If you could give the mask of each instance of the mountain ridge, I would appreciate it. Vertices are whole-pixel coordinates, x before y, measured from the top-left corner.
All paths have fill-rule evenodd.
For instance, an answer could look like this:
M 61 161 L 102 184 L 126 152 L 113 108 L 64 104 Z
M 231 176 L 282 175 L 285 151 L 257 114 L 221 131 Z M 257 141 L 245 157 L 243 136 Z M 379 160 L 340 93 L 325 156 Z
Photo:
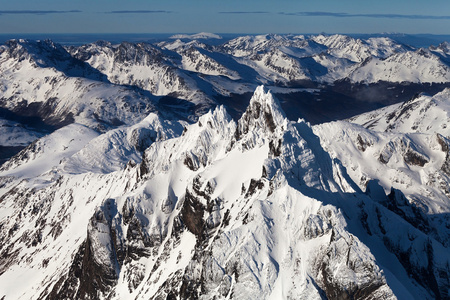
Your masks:
M 23 114 L 36 115 L 50 123 L 63 125 L 71 122 L 86 108 L 77 107 L 61 110 L 60 114 L 49 116 L 48 107 L 67 105 L 74 101 L 67 91 L 82 88 L 78 97 L 82 99 L 82 106 L 90 106 L 86 97 L 91 97 L 88 92 L 94 93 L 102 100 L 111 96 L 103 95 L 105 88 L 114 89 L 124 97 L 141 98 L 136 108 L 138 114 L 143 110 L 142 119 L 156 105 L 159 112 L 177 109 L 177 118 L 183 115 L 194 120 L 225 99 L 240 97 L 249 100 L 245 95 L 252 92 L 259 84 L 277 87 L 277 96 L 283 98 L 283 94 L 298 91 L 300 96 L 306 96 L 304 88 L 315 88 L 318 92 L 311 95 L 317 102 L 332 92 L 334 97 L 339 96 L 338 86 L 347 80 L 350 89 L 374 85 L 389 85 L 392 100 L 399 96 L 398 102 L 409 96 L 397 91 L 403 84 L 427 86 L 435 92 L 439 83 L 445 87 L 448 82 L 448 56 L 444 45 L 417 50 L 385 38 L 356 39 L 341 35 L 324 36 L 260 35 L 236 38 L 221 45 L 209 45 L 194 39 L 189 42 L 167 40 L 156 43 L 120 43 L 116 45 L 104 41 L 78 46 L 61 46 L 50 41 L 12 40 L 1 46 L 3 88 L 1 93 L 2 107 Z M 84 124 L 101 121 L 103 126 L 114 126 L 115 120 L 96 112 Z M 367 93 L 349 94 L 349 99 L 372 102 Z M 21 80 L 26 77 L 29 84 L 20 87 L 9 85 L 13 81 Z M 115 121 L 126 122 L 122 116 Z M 244 51 L 237 56 L 233 51 Z M 380 105 L 386 102 L 381 96 Z M 177 98 L 177 105 L 165 103 L 172 103 Z M 116 114 L 121 113 L 125 109 L 120 109 Z
M 314 299 L 348 297 L 399 299 L 428 299 L 448 297 L 449 252 L 445 222 L 449 208 L 428 194 L 422 183 L 411 194 L 403 187 L 402 174 L 398 174 L 398 185 L 388 193 L 377 183 L 385 173 L 373 173 L 364 185 L 354 173 L 352 163 L 361 163 L 356 153 L 367 160 L 368 155 L 378 152 L 390 138 L 389 133 L 373 132 L 358 125 L 341 122 L 312 126 L 303 120 L 289 121 L 274 96 L 262 86 L 257 88 L 246 111 L 236 123 L 222 105 L 209 112 L 173 135 L 161 135 L 147 144 L 141 162 L 131 162 L 120 168 L 104 173 L 94 173 L 87 169 L 75 172 L 60 167 L 28 180 L 6 176 L 1 177 L 0 193 L 1 217 L 0 233 L 2 258 L 0 268 L 0 289 L 9 297 L 28 299 L 56 299 L 64 297 L 85 299 L 164 298 L 272 298 L 286 297 Z M 422 166 L 406 161 L 412 175 L 433 170 L 447 185 L 450 181 L 440 167 L 445 160 L 446 138 L 430 140 L 437 135 L 425 132 L 418 136 L 392 132 L 393 138 L 410 138 L 406 148 L 394 148 L 388 163 L 376 162 L 381 166 L 395 168 L 394 159 L 414 150 L 429 160 Z M 19 277 L 35 290 L 11 290 L 12 280 Z M 153 123 L 163 131 L 181 125 L 159 122 L 153 115 Z M 437 184 L 433 192 L 443 193 Z M 339 151 L 340 146 L 348 147 L 347 151 Z

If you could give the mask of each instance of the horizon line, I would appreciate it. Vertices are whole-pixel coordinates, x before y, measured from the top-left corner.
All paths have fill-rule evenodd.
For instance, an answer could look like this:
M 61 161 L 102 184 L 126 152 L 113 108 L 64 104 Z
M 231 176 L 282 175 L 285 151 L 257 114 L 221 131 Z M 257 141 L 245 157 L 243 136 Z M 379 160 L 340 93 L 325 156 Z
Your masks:
M 347 35 L 377 35 L 375 34 L 384 35 L 434 35 L 438 36 L 443 35 L 450 35 L 450 33 L 445 34 L 441 33 L 430 33 L 424 32 L 416 33 L 394 32 L 372 32 L 370 33 L 360 32 L 311 32 L 307 33 L 303 32 L 267 32 L 255 33 L 247 32 L 243 33 L 231 32 L 204 32 L 207 33 L 219 34 L 232 35 L 269 35 L 273 34 L 286 35 L 334 35 L 338 34 Z M 190 35 L 197 34 L 203 32 L 40 32 L 36 33 L 30 32 L 10 32 L 6 33 L 0 33 L 0 35 L 17 35 L 21 34 L 32 35 L 43 35 L 47 34 L 64 35 L 81 35 L 79 34 L 88 35 L 111 34 L 129 35 L 127 34 L 138 35 L 156 34 L 161 35 L 170 35 L 183 34 Z

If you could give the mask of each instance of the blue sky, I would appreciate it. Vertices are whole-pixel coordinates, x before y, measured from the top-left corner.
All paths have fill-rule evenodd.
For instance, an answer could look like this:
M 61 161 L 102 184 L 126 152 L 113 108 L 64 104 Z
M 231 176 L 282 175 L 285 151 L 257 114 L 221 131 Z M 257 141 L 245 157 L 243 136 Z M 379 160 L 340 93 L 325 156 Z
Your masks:
M 312 1 L 276 0 L 170 0 L 148 1 L 138 0 L 121 1 L 113 0 L 0 0 L 0 33 L 192 33 L 204 31 L 218 33 L 375 33 L 387 32 L 450 34 L 450 0 L 409 1 L 403 0 L 380 0 L 374 1 L 358 0 L 318 0 Z

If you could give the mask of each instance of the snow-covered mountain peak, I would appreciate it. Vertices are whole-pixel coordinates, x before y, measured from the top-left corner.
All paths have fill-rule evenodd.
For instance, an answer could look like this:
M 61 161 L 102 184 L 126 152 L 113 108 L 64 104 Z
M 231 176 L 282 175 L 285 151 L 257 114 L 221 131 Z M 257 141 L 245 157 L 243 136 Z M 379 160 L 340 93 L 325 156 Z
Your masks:
M 433 96 L 433 100 L 434 99 L 437 101 L 448 101 L 449 98 L 450 100 L 450 88 L 445 88 L 445 89 L 438 93 Z
M 11 159 L 0 168 L 1 176 L 13 176 L 27 178 L 31 178 L 46 172 L 59 165 L 63 159 L 71 156 L 79 151 L 91 140 L 98 136 L 97 132 L 85 126 L 75 123 L 66 126 L 54 132 L 35 141 Z
M 23 39 L 11 39 L 13 40 L 6 41 L 5 44 L 12 52 L 22 55 L 24 50 L 30 54 L 35 54 L 40 53 L 45 55 L 44 50 L 59 50 L 57 51 L 63 50 L 62 46 L 56 44 L 50 40 L 36 40 L 38 41 Z
M 258 129 L 270 134 L 275 132 L 278 126 L 285 124 L 287 124 L 288 121 L 283 110 L 279 102 L 272 94 L 270 90 L 266 91 L 265 86 L 258 86 L 256 89 L 248 107 L 241 118 L 238 123 L 238 128 L 236 134 L 237 140 L 242 135 L 247 133 L 250 131 L 259 131 Z
M 450 43 L 448 42 L 443 42 L 437 46 L 431 45 L 429 48 L 431 51 L 440 53 L 446 56 L 450 54 Z
M 283 122 L 286 117 L 277 98 L 274 97 L 270 89 L 268 89 L 263 85 L 257 87 L 255 91 L 253 96 L 250 101 L 250 105 L 255 105 L 255 103 L 260 103 L 264 107 L 269 108 L 275 119 L 274 122 Z
M 199 126 L 201 126 L 204 124 L 208 124 L 210 121 L 215 128 L 216 127 L 229 123 L 231 121 L 231 117 L 230 116 L 227 112 L 223 105 L 221 105 L 217 107 L 212 111 L 210 110 L 209 112 L 204 115 L 200 117 L 198 123 L 200 123 Z
M 219 35 L 212 33 L 204 32 L 200 32 L 200 33 L 188 35 L 189 34 L 179 34 L 173 35 L 169 38 L 172 39 L 221 39 L 223 38 Z
M 377 131 L 381 131 L 403 133 L 426 133 L 428 134 L 439 133 L 445 136 L 450 136 L 450 89 L 446 87 L 443 91 L 431 96 L 424 93 L 419 94 L 411 99 L 402 103 L 396 104 L 357 116 L 352 118 L 351 122 L 356 123 Z
M 87 65 L 72 57 L 62 45 L 55 43 L 51 40 L 24 40 L 10 40 L 5 43 L 6 49 L 5 59 L 11 59 L 17 63 L 19 63 L 25 60 L 29 61 L 34 68 L 52 68 L 56 70 L 62 71 L 65 75 L 77 77 L 85 77 L 102 81 L 105 79 L 103 75 L 98 73 Z

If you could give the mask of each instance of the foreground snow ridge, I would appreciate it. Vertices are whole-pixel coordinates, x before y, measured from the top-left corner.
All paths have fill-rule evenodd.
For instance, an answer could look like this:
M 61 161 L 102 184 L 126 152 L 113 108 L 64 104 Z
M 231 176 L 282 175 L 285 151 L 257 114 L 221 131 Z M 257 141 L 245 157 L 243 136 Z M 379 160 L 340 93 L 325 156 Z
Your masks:
M 67 131 L 64 141 L 70 145 L 69 135 L 87 131 L 89 135 L 67 151 L 53 143 L 61 131 L 56 132 L 22 151 L 0 173 L 0 299 L 444 299 L 448 298 L 450 257 L 448 234 L 448 203 L 438 197 L 438 209 L 426 211 L 420 201 L 433 208 L 434 198 L 426 195 L 444 193 L 437 183 L 431 192 L 416 188 L 414 198 L 394 187 L 388 196 L 375 176 L 384 176 L 373 165 L 347 173 L 346 166 L 355 167 L 357 159 L 351 160 L 352 155 L 364 163 L 364 153 L 378 153 L 378 140 L 387 145 L 390 138 L 397 141 L 389 150 L 390 158 L 406 156 L 410 176 L 423 173 L 422 166 L 432 166 L 442 185 L 449 184 L 447 169 L 436 167 L 448 156 L 449 140 L 441 135 L 429 135 L 438 139 L 433 144 L 430 137 L 404 137 L 399 133 L 394 136 L 374 132 L 357 125 L 328 124 L 313 128 L 302 120 L 290 122 L 271 93 L 261 85 L 256 90 L 245 113 L 236 123 L 222 105 L 204 115 L 194 124 L 166 122 L 153 115 L 136 124 L 97 136 L 81 125 Z M 36 174 L 36 165 L 57 149 L 58 159 L 48 160 L 43 174 Z M 424 150 L 426 140 L 435 146 L 431 151 Z M 373 174 L 362 183 L 354 177 Z M 346 156 L 339 151 L 346 147 L 353 150 Z M 122 162 L 113 165 L 101 156 Z M 391 162 L 379 162 L 386 168 L 393 167 Z M 28 167 L 35 176 L 26 177 Z

